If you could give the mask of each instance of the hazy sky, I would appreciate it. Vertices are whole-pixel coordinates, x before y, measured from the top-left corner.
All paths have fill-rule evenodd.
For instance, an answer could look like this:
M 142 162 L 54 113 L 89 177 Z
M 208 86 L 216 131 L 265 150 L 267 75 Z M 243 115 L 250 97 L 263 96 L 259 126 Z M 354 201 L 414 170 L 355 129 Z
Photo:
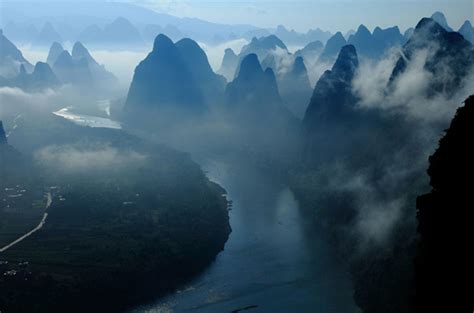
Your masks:
M 399 25 L 402 31 L 409 27 L 415 26 L 422 16 L 430 16 L 435 10 L 444 12 L 451 26 L 457 30 L 466 19 L 474 21 L 474 0 L 272 0 L 255 0 L 251 1 L 233 0 L 125 0 L 26 0 L 30 2 L 42 3 L 47 2 L 87 2 L 112 1 L 132 3 L 158 11 L 181 17 L 195 17 L 214 22 L 233 24 L 243 23 L 263 27 L 275 27 L 279 24 L 301 31 L 319 27 L 325 30 L 333 31 L 355 29 L 362 23 L 371 29 L 377 26 L 385 27 Z M 6 0 L 0 0 L 0 10 L 1 2 Z
M 264 27 L 274 27 L 280 23 L 300 31 L 318 27 L 334 31 L 355 28 L 362 23 L 371 28 L 378 25 L 384 27 L 398 25 L 403 29 L 413 26 L 424 16 L 429 16 L 435 11 L 439 10 L 444 12 L 450 24 L 456 29 L 467 19 L 474 20 L 474 0 L 321 0 L 277 0 L 273 1 L 263 0 L 244 1 L 230 0 L 219 0 L 207 1 L 189 0 L 185 1 L 173 0 L 127 0 L 127 1 L 151 8 L 157 11 L 164 12 L 179 16 L 196 17 L 216 22 L 227 23 L 247 23 Z

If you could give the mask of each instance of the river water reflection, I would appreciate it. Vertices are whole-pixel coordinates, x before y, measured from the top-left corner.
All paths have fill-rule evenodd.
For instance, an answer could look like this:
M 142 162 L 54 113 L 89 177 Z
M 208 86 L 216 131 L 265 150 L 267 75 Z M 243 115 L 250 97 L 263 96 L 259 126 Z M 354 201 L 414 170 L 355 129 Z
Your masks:
M 310 231 L 311 227 L 302 216 L 295 199 L 288 187 L 282 186 L 250 169 L 229 165 L 224 162 L 209 161 L 202 164 L 211 179 L 222 185 L 228 192 L 228 197 L 233 203 L 230 220 L 233 231 L 225 247 L 208 269 L 181 289 L 153 304 L 135 309 L 132 313 L 171 312 L 239 312 L 245 308 L 244 312 L 290 312 L 345 313 L 358 312 L 352 300 L 352 289 L 348 273 L 336 264 L 330 255 L 328 246 L 317 234 Z

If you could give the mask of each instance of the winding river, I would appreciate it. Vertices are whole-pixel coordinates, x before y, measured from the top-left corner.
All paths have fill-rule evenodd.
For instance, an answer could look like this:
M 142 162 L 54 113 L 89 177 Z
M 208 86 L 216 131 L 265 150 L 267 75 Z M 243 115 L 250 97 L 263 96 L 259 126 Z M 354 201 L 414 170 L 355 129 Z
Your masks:
M 289 188 L 279 185 L 250 168 L 239 166 L 232 166 L 224 162 L 208 161 L 202 164 L 210 178 L 226 188 L 229 198 L 233 203 L 230 215 L 230 220 L 233 231 L 225 247 L 206 271 L 178 291 L 157 301 L 153 304 L 137 308 L 132 313 L 193 312 L 273 312 L 289 312 L 348 313 L 357 311 L 352 299 L 352 289 L 348 275 L 330 256 L 330 248 L 315 232 L 311 232 L 311 227 L 300 214 L 298 204 Z
M 331 256 L 331 249 L 301 214 L 297 202 L 289 189 L 260 174 L 254 169 L 241 164 L 232 165 L 224 160 L 209 160 L 200 162 L 207 175 L 226 189 L 233 204 L 230 213 L 230 222 L 233 230 L 224 249 L 207 269 L 198 276 L 178 290 L 150 304 L 135 308 L 128 313 L 219 312 L 255 312 L 288 313 L 299 312 L 334 313 L 350 313 L 358 311 L 352 299 L 352 288 L 349 275 Z M 86 116 L 75 115 L 62 117 L 84 126 L 103 127 L 118 126 L 112 121 L 99 120 Z

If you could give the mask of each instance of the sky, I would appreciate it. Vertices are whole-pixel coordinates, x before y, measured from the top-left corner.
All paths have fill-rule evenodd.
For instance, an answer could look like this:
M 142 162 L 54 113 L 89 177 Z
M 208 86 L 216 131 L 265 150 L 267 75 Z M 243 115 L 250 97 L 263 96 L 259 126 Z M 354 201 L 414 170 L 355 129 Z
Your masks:
M 198 18 L 213 22 L 229 24 L 249 24 L 260 27 L 273 28 L 280 24 L 304 33 L 309 29 L 319 28 L 333 32 L 338 31 L 344 32 L 351 29 L 356 29 L 362 23 L 370 29 L 379 26 L 383 28 L 398 25 L 402 31 L 417 24 L 422 17 L 429 16 L 436 11 L 442 11 L 446 16 L 450 25 L 457 30 L 467 18 L 474 23 L 474 0 L 272 0 L 207 0 L 203 1 L 197 0 L 26 0 L 26 1 L 40 4 L 47 2 L 125 2 L 134 4 L 160 12 L 182 17 L 189 17 Z M 2 1 L 12 1 L 10 0 L 0 0 L 0 11 Z M 13 0 L 17 2 L 24 0 Z
M 372 29 L 376 26 L 386 27 L 399 25 L 402 30 L 414 26 L 423 16 L 429 16 L 436 11 L 443 11 L 453 28 L 458 29 L 466 19 L 474 21 L 474 0 L 305 0 L 276 0 L 272 1 L 264 0 L 243 1 L 231 0 L 219 0 L 207 1 L 189 0 L 185 1 L 173 0 L 122 0 L 150 8 L 154 10 L 182 17 L 195 17 L 214 22 L 233 24 L 250 24 L 261 27 L 273 27 L 282 24 L 289 28 L 299 31 L 306 31 L 311 28 L 319 28 L 332 31 L 355 29 L 362 23 Z

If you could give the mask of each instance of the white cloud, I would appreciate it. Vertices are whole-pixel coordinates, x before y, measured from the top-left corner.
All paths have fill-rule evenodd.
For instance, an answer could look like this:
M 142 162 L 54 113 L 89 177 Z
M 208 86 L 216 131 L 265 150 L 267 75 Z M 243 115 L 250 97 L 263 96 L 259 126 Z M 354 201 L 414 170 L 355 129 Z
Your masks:
M 70 174 L 81 173 L 88 173 L 101 172 L 109 170 L 120 170 L 129 165 L 144 161 L 146 158 L 145 156 L 133 151 L 122 151 L 112 147 L 106 146 L 91 146 L 79 147 L 70 145 L 64 146 L 50 146 L 43 148 L 35 153 L 35 159 L 44 166 L 53 168 Z
M 227 48 L 231 48 L 237 55 L 245 44 L 246 45 L 248 41 L 244 39 L 237 39 L 233 40 L 217 45 L 210 45 L 200 42 L 199 41 L 199 46 L 205 51 L 208 57 L 211 66 L 215 72 L 220 68 L 225 51 Z

